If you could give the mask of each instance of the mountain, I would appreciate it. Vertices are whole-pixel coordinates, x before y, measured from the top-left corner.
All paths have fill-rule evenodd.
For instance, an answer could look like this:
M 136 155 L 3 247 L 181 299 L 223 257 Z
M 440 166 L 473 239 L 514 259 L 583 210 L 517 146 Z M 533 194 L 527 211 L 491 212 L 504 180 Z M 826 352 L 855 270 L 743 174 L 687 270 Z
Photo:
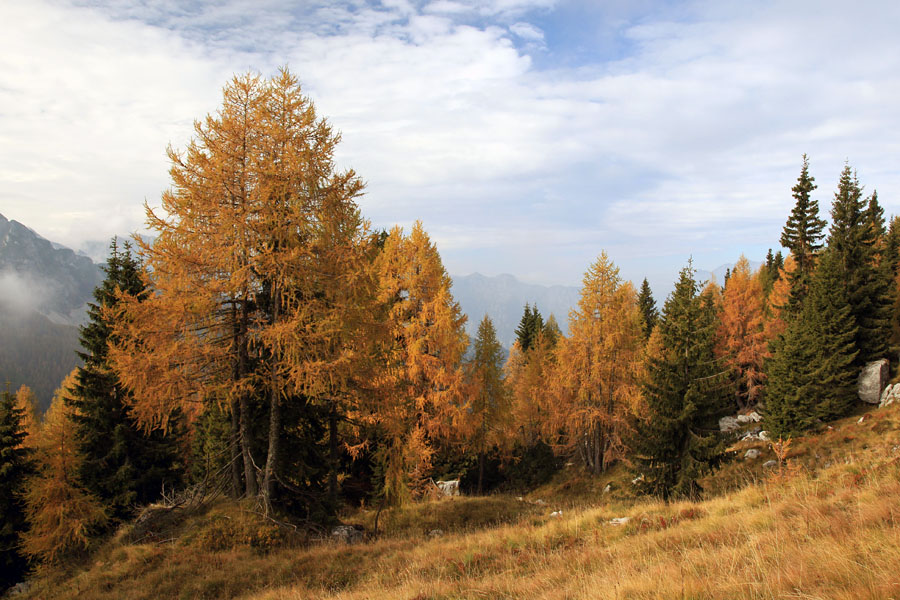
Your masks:
M 567 329 L 569 311 L 577 302 L 580 290 L 576 287 L 560 286 L 544 286 L 525 283 L 508 274 L 490 277 L 475 273 L 465 276 L 454 276 L 451 292 L 469 318 L 466 327 L 467 333 L 474 339 L 479 323 L 486 313 L 493 321 L 499 341 L 508 349 L 515 339 L 515 330 L 519 323 L 526 303 L 537 306 L 545 320 L 553 313 L 564 333 Z
M 13 393 L 22 383 L 31 387 L 43 408 L 47 407 L 54 391 L 66 374 L 79 363 L 77 355 L 79 331 L 77 327 L 85 321 L 87 304 L 95 288 L 103 279 L 102 270 L 88 258 L 77 254 L 70 249 L 48 241 L 23 224 L 0 215 L 0 330 L 3 340 L 0 344 L 0 385 L 8 382 Z

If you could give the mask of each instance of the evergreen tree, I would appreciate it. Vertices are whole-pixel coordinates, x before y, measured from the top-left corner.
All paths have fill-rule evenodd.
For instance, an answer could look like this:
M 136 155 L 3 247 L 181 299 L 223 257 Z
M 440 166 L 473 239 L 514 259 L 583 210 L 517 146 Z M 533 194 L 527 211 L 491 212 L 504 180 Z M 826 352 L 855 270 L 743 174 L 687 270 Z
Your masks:
M 556 346 L 558 340 L 562 337 L 562 333 L 554 314 L 551 313 L 544 325 L 542 329 L 542 335 L 551 348 Z
M 643 317 L 643 328 L 644 340 L 649 339 L 650 334 L 658 321 L 659 313 L 649 285 L 648 280 L 644 277 L 638 296 L 638 303 L 640 311 Z
M 105 503 L 113 519 L 124 519 L 133 507 L 151 502 L 158 498 L 164 485 L 170 488 L 180 484 L 182 475 L 178 451 L 178 429 L 174 421 L 165 435 L 161 429 L 142 431 L 131 418 L 128 411 L 129 395 L 122 387 L 107 361 L 107 345 L 111 332 L 111 326 L 104 312 L 117 302 L 117 293 L 124 292 L 136 298 L 143 298 L 147 294 L 141 275 L 140 265 L 127 242 L 121 251 L 115 237 L 110 246 L 111 252 L 104 270 L 107 276 L 94 292 L 94 302 L 89 305 L 89 323 L 81 328 L 81 345 L 84 350 L 78 353 L 85 365 L 78 370 L 70 401 L 73 408 L 72 415 L 80 458 L 78 478 L 85 489 Z
M 853 406 L 855 399 L 856 367 L 854 362 L 857 354 L 855 347 L 856 328 L 843 282 L 843 278 L 836 253 L 829 249 L 823 254 L 800 314 L 790 321 L 786 331 L 774 344 L 774 355 L 768 366 L 769 384 L 767 391 L 766 427 L 774 435 L 784 437 L 797 434 L 813 426 L 818 419 L 828 420 L 845 416 Z
M 829 248 L 834 250 L 841 270 L 852 314 L 858 327 L 856 339 L 858 365 L 883 357 L 887 354 L 891 311 L 891 283 L 888 270 L 878 270 L 876 247 L 882 241 L 877 236 L 878 231 L 883 231 L 884 224 L 880 217 L 882 213 L 875 196 L 867 202 L 862 195 L 862 189 L 855 174 L 846 164 L 840 178 L 831 213 L 833 221 L 828 240 Z
M 783 229 L 780 241 L 782 246 L 789 249 L 796 263 L 796 268 L 790 276 L 791 290 L 789 305 L 793 311 L 798 311 L 803 299 L 807 292 L 810 278 L 814 268 L 814 256 L 822 247 L 826 222 L 818 217 L 819 211 L 818 202 L 810 197 L 811 192 L 818 187 L 814 184 L 815 179 L 809 175 L 807 157 L 804 153 L 801 171 L 797 184 L 792 188 L 792 194 L 796 201 L 795 205 Z
M 699 296 L 693 269 L 690 265 L 682 270 L 674 291 L 666 301 L 658 327 L 660 350 L 648 359 L 644 395 L 646 413 L 635 420 L 631 446 L 637 471 L 643 474 L 643 491 L 668 499 L 673 496 L 698 497 L 702 490 L 697 480 L 718 465 L 724 456 L 724 441 L 718 430 L 718 418 L 727 412 L 730 403 L 727 370 L 715 357 L 714 348 L 717 322 L 711 296 Z
M 771 247 L 767 253 L 765 264 L 760 270 L 760 280 L 765 298 L 767 299 L 775 284 L 779 280 L 781 270 L 784 265 L 784 259 L 781 252 L 779 251 L 773 255 Z
M 536 305 L 533 307 L 526 303 L 523 315 L 518 326 L 515 331 L 520 348 L 524 354 L 532 347 L 538 335 L 543 330 L 543 319 Z
M 26 481 L 33 471 L 33 466 L 30 458 L 31 450 L 22 445 L 26 435 L 23 425 L 24 411 L 16 407 L 16 399 L 7 389 L 0 396 L 0 593 L 22 580 L 28 565 L 25 555 L 21 550 L 21 536 L 26 527 L 24 494 Z

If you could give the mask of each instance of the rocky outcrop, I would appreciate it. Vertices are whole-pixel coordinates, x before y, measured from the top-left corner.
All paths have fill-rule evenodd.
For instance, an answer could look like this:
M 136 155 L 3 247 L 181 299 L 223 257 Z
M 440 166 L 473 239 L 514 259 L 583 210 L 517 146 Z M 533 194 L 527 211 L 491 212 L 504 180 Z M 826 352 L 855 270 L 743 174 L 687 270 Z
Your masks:
M 363 541 L 363 535 L 362 531 L 354 527 L 347 525 L 340 525 L 334 527 L 331 532 L 331 536 L 332 540 L 339 543 L 354 544 Z
M 882 392 L 889 378 L 889 362 L 886 358 L 867 363 L 860 373 L 858 381 L 858 397 L 864 402 L 871 404 L 879 404 L 882 396 Z
M 884 407 L 893 404 L 895 401 L 900 400 L 900 383 L 896 384 L 888 385 L 883 391 L 880 398 L 879 407 Z
M 434 483 L 438 488 L 443 496 L 459 496 L 459 479 L 454 480 L 438 481 Z

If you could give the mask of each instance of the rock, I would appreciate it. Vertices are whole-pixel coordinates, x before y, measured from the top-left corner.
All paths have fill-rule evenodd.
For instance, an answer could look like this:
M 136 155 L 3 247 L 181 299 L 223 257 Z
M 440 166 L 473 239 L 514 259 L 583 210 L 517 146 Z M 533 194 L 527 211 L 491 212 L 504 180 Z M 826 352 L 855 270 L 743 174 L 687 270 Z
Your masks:
M 866 364 L 861 371 L 858 380 L 858 395 L 861 401 L 871 404 L 879 404 L 881 399 L 882 391 L 889 377 L 889 363 L 888 359 L 881 359 Z
M 644 480 L 644 474 L 642 473 L 637 477 L 632 480 L 632 485 L 636 485 Z
M 536 499 L 538 500 L 535 500 L 534 504 L 542 506 L 546 504 L 546 502 L 545 501 L 541 499 Z
M 754 411 L 751 411 L 747 416 L 750 420 L 750 422 L 756 423 L 760 423 L 762 421 L 762 417 L 758 412 Z
M 760 455 L 760 450 L 752 448 L 747 450 L 744 456 L 744 460 L 752 460 L 758 458 Z
M 29 591 L 30 587 L 30 583 L 26 581 L 18 583 L 9 590 L 6 597 L 11 597 L 25 594 Z
M 561 510 L 557 511 L 555 511 L 550 514 L 549 516 L 552 518 L 557 518 L 562 517 L 563 511 Z
M 611 484 L 607 484 L 604 488 L 603 490 L 603 494 L 606 494 L 610 492 L 612 488 L 611 489 Z
M 730 432 L 739 429 L 740 425 L 738 418 L 730 416 L 719 418 L 719 426 L 721 432 Z
M 434 529 L 434 530 L 429 531 L 428 536 L 433 538 L 438 537 L 444 536 L 444 532 L 440 529 Z
M 880 407 L 885 407 L 891 405 L 900 398 L 900 384 L 896 384 L 892 385 L 888 385 L 885 389 L 881 396 L 879 404 Z
M 608 524 L 614 526 L 622 526 L 628 523 L 632 519 L 629 517 L 621 517 L 619 518 L 614 518 L 609 521 L 608 520 Z
M 435 483 L 441 492 L 443 496 L 451 497 L 452 496 L 459 496 L 459 479 L 454 480 L 438 481 Z
M 740 414 L 736 417 L 738 423 L 743 424 L 745 424 L 750 423 L 750 419 L 748 415 Z
M 776 467 L 779 463 L 775 460 L 767 460 L 763 465 L 764 468 L 768 469 Z
M 758 438 L 763 441 L 770 441 L 770 439 L 767 431 L 760 431 L 758 435 Z
M 866 416 L 864 415 L 858 419 L 857 424 L 862 424 L 865 420 Z
M 339 525 L 332 528 L 331 535 L 332 540 L 339 543 L 352 544 L 361 542 L 363 538 L 362 532 L 354 527 L 347 525 Z
M 515 498 L 517 499 L 516 500 L 520 502 L 524 502 L 524 497 L 520 496 L 519 496 Z

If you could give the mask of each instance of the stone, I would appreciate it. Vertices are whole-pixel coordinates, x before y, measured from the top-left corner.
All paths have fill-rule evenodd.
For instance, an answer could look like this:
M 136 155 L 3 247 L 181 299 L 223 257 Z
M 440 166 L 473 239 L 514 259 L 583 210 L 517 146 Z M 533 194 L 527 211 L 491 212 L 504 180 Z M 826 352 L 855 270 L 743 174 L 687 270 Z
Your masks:
M 26 594 L 30 589 L 30 583 L 26 581 L 18 583 L 9 590 L 6 597 L 11 597 Z
M 730 416 L 719 418 L 720 432 L 729 432 L 734 431 L 740 428 L 740 424 L 737 417 Z
M 538 499 L 536 500 L 535 500 L 534 504 L 542 506 L 546 504 L 546 502 L 542 499 Z
M 896 384 L 892 385 L 888 385 L 883 392 L 880 399 L 879 406 L 884 407 L 889 406 L 899 399 L 900 399 L 900 384 Z
M 744 456 L 744 460 L 752 460 L 758 458 L 760 455 L 760 450 L 753 448 L 747 450 Z
M 362 532 L 354 527 L 347 525 L 339 525 L 332 528 L 331 535 L 332 540 L 339 543 L 352 544 L 361 542 L 363 538 Z
M 612 484 L 608 484 L 604 487 L 603 492 L 603 494 L 606 494 L 610 492 L 612 488 L 611 485 Z
M 435 483 L 441 492 L 443 496 L 450 497 L 455 496 L 459 496 L 459 479 L 454 480 L 438 481 Z
M 750 422 L 755 423 L 759 423 L 762 421 L 762 417 L 758 412 L 754 411 L 751 411 L 747 416 L 750 420 Z
M 746 424 L 751 423 L 749 415 L 739 414 L 736 418 L 739 424 Z
M 760 431 L 758 435 L 758 438 L 763 441 L 770 441 L 770 439 L 767 431 Z
M 434 538 L 438 537 L 442 537 L 445 533 L 440 529 L 432 529 L 428 534 L 428 536 Z
M 629 517 L 621 517 L 619 518 L 614 518 L 609 521 L 608 520 L 608 524 L 614 526 L 622 526 L 628 523 L 632 519 Z
M 858 388 L 857 392 L 860 399 L 864 402 L 871 404 L 879 404 L 880 402 L 883 389 L 889 377 L 889 363 L 888 359 L 881 359 L 866 364 L 861 371 L 858 380 Z
M 778 464 L 779 463 L 775 460 L 767 460 L 763 465 L 764 468 L 768 469 L 775 468 Z
M 865 420 L 866 416 L 864 415 L 858 419 L 857 424 L 862 424 Z
M 552 518 L 558 518 L 562 517 L 563 511 L 561 510 L 557 511 L 555 511 L 550 514 L 549 516 Z
M 632 485 L 636 485 L 644 480 L 644 474 L 642 473 L 637 477 L 632 480 Z

